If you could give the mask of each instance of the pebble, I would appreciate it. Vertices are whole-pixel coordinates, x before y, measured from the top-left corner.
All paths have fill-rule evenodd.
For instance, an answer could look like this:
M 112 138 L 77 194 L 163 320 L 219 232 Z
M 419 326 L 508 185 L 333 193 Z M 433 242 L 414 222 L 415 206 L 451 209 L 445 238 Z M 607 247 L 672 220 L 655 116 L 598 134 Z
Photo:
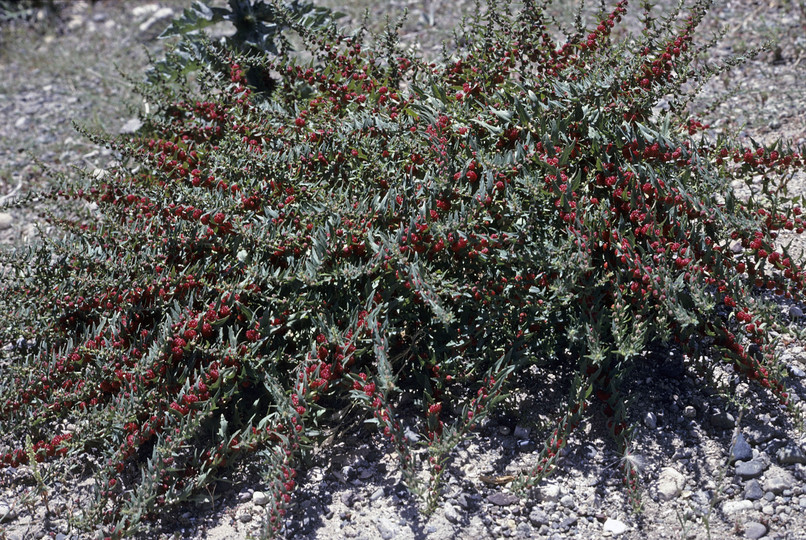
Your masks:
M 739 433 L 736 438 L 735 444 L 731 453 L 731 461 L 749 461 L 752 459 L 753 455 L 752 449 L 742 433 Z
M 722 506 L 722 510 L 724 514 L 729 515 L 739 513 L 744 511 L 753 509 L 753 502 L 748 500 L 744 500 L 740 501 L 728 501 L 724 502 Z
M 605 532 L 609 532 L 615 536 L 622 534 L 628 530 L 628 526 L 626 524 L 619 520 L 608 518 L 607 519 L 604 524 L 603 529 Z
M 569 508 L 573 508 L 575 505 L 575 497 L 569 494 L 563 496 L 560 500 L 560 502 L 564 507 Z
M 794 305 L 789 308 L 789 316 L 793 318 L 799 318 L 804 316 L 804 314 L 801 308 L 797 306 Z
M 249 502 L 252 498 L 252 493 L 248 491 L 243 491 L 238 494 L 237 498 L 240 503 L 244 503 Z
M 747 482 L 745 486 L 744 494 L 744 498 L 751 501 L 760 500 L 764 496 L 764 492 L 758 480 L 753 479 Z
M 733 429 L 735 425 L 735 419 L 733 415 L 727 412 L 718 411 L 713 413 L 709 416 L 709 420 L 711 424 L 714 428 L 724 430 Z
M 517 503 L 520 499 L 514 495 L 501 492 L 497 492 L 489 495 L 487 499 L 489 502 L 497 506 L 508 506 Z
M 391 520 L 382 517 L 378 519 L 376 523 L 376 527 L 381 536 L 384 540 L 390 540 L 397 535 L 397 531 L 395 526 Z
M 244 511 L 238 515 L 238 520 L 243 523 L 247 523 L 251 521 L 252 520 L 252 516 L 250 512 L 246 511 Z
M 528 517 L 530 522 L 533 526 L 538 528 L 542 525 L 548 525 L 550 521 L 549 516 L 542 510 L 535 508 L 530 513 Z
M 744 527 L 745 531 L 745 537 L 751 539 L 757 539 L 761 538 L 767 534 L 767 528 L 764 524 L 753 521 L 745 523 Z
M 384 491 L 383 487 L 378 487 L 370 496 L 370 501 L 375 501 L 379 499 L 384 495 Z
M 686 481 L 684 476 L 674 468 L 669 467 L 662 469 L 657 482 L 657 491 L 661 500 L 668 501 L 679 496 L 681 493 Z
M 0 212 L 0 230 L 9 229 L 12 225 L 13 220 L 10 214 L 4 212 Z
M 446 519 L 452 523 L 456 524 L 461 520 L 461 516 L 457 511 L 450 503 L 446 502 L 443 507 L 444 511 L 444 515 Z
M 17 516 L 16 512 L 12 510 L 12 509 L 8 504 L 4 502 L 0 502 L 0 523 L 9 521 L 14 520 Z
M 766 475 L 763 486 L 765 491 L 773 493 L 777 495 L 782 493 L 785 490 L 790 489 L 793 487 L 795 480 L 791 473 L 776 466 L 771 466 Z
M 737 462 L 735 468 L 735 474 L 745 480 L 753 478 L 757 478 L 761 476 L 764 468 L 762 463 L 755 460 L 745 462 L 741 461 Z
M 689 405 L 684 408 L 683 412 L 683 416 L 687 418 L 696 418 L 697 414 L 697 412 L 694 406 Z
M 802 449 L 796 446 L 787 446 L 778 450 L 776 455 L 778 462 L 785 465 L 796 464 L 806 464 L 806 455 Z
M 530 434 L 530 428 L 523 426 L 519 425 L 515 427 L 513 434 L 516 438 L 521 439 L 528 439 Z
M 260 491 L 255 491 L 252 496 L 252 500 L 254 504 L 260 506 L 264 506 L 268 504 L 270 499 L 268 495 Z
M 548 502 L 555 502 L 559 500 L 560 496 L 560 488 L 557 484 L 552 484 L 542 487 L 540 490 L 540 500 Z
M 644 425 L 648 428 L 653 430 L 657 428 L 657 415 L 652 412 L 647 412 L 644 416 L 643 421 Z

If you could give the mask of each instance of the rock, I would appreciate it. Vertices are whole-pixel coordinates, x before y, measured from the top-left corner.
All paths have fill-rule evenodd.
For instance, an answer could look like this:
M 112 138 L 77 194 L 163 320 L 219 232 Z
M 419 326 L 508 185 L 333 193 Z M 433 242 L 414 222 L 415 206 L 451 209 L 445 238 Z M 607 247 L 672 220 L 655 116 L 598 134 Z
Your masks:
M 794 305 L 789 308 L 789 316 L 793 318 L 800 318 L 804 316 L 804 314 L 802 310 L 799 306 Z
M 531 512 L 528 517 L 530 522 L 533 526 L 538 528 L 542 525 L 548 525 L 550 521 L 549 516 L 543 511 L 535 507 Z
M 260 491 L 255 491 L 252 496 L 252 500 L 254 504 L 260 506 L 264 506 L 268 504 L 271 498 L 266 494 Z
M 524 453 L 533 452 L 536 448 L 536 444 L 532 440 L 527 439 L 523 440 L 519 440 L 517 443 L 517 448 L 519 452 Z
M 763 485 L 765 491 L 773 493 L 777 495 L 781 494 L 784 490 L 792 488 L 795 482 L 793 475 L 787 471 L 776 466 L 772 466 L 767 472 Z
M 628 526 L 624 523 L 618 520 L 608 518 L 605 522 L 603 528 L 604 532 L 609 532 L 616 536 L 622 534 L 628 530 Z
M 384 494 L 384 488 L 382 487 L 378 487 L 370 496 L 370 501 L 375 501 L 381 498 Z
M 735 468 L 735 474 L 745 480 L 753 478 L 757 478 L 762 475 L 764 468 L 762 463 L 756 460 L 746 461 L 737 461 Z
M 742 433 L 738 433 L 736 440 L 731 452 L 731 462 L 740 461 L 749 461 L 752 459 L 753 455 L 752 449 Z
M 745 537 L 751 539 L 757 539 L 761 538 L 767 534 L 767 528 L 764 524 L 753 521 L 745 523 L 744 527 L 745 531 Z
M 13 520 L 17 517 L 17 513 L 5 502 L 0 502 L 0 523 L 8 522 Z
M 569 508 L 573 508 L 575 505 L 575 497 L 569 494 L 563 496 L 560 500 L 560 502 L 564 507 Z
M 776 455 L 778 462 L 784 465 L 797 464 L 806 464 L 806 454 L 800 447 L 791 445 L 779 449 Z
M 244 491 L 239 493 L 237 497 L 239 502 L 242 503 L 246 503 L 252 500 L 252 493 L 248 491 Z
M 662 501 L 668 501 L 677 497 L 681 494 L 683 487 L 685 486 L 686 480 L 684 476 L 674 468 L 669 467 L 662 469 L 657 482 L 657 492 Z
M 735 418 L 730 413 L 718 411 L 713 413 L 709 417 L 709 421 L 714 428 L 724 430 L 733 429 L 735 426 Z
M 757 426 L 746 428 L 745 432 L 750 443 L 754 445 L 758 445 L 763 444 L 780 435 L 779 431 L 773 427 L 766 424 L 762 424 Z
M 744 499 L 752 501 L 759 500 L 765 495 L 758 480 L 752 479 L 745 484 L 744 495 Z
M 519 425 L 515 427 L 513 434 L 516 438 L 521 439 L 528 439 L 530 434 L 530 428 L 523 426 Z
M 507 506 L 515 504 L 519 501 L 518 497 L 512 494 L 499 492 L 491 494 L 486 499 L 491 503 L 497 506 Z
M 643 421 L 644 425 L 648 428 L 653 430 L 657 428 L 657 415 L 652 412 L 647 412 L 644 416 Z
M 541 488 L 539 492 L 540 494 L 540 500 L 548 502 L 555 502 L 559 500 L 561 492 L 559 486 L 555 484 L 550 484 Z
M 351 492 L 345 492 L 341 494 L 341 501 L 345 506 L 350 507 L 355 503 L 357 497 L 354 492 L 350 491 Z
M 738 513 L 753 509 L 753 502 L 748 500 L 743 500 L 741 501 L 727 501 L 723 503 L 722 508 L 722 512 L 727 515 L 737 514 Z
M 13 219 L 10 214 L 4 212 L 0 212 L 0 230 L 9 229 L 12 225 Z
M 252 519 L 252 515 L 251 513 L 247 511 L 242 511 L 244 512 L 239 513 L 237 517 L 239 521 L 243 523 L 247 523 L 251 521 Z
M 683 411 L 683 415 L 684 417 L 692 419 L 692 418 L 696 418 L 697 414 L 697 412 L 694 406 L 689 405 L 685 407 Z
M 467 509 L 470 507 L 470 503 L 466 494 L 464 493 L 460 493 L 458 497 L 457 496 L 456 501 L 462 508 Z
M 498 429 L 499 434 L 506 436 L 510 435 L 511 431 L 509 427 L 505 425 L 501 425 Z
M 461 519 L 461 517 L 457 511 L 450 503 L 446 502 L 444 505 L 444 515 L 447 520 L 452 523 L 457 524 Z
M 14 124 L 15 128 L 20 129 L 24 129 L 28 121 L 28 117 L 22 116 L 16 120 Z
M 397 531 L 395 526 L 391 520 L 382 517 L 378 519 L 376 523 L 376 527 L 381 536 L 384 540 L 390 540 L 397 535 Z

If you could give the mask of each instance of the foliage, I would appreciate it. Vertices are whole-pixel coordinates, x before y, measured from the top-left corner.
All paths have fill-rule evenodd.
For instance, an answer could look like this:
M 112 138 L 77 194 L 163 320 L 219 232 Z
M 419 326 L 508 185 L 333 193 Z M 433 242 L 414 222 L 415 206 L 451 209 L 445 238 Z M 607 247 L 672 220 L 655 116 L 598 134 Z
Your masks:
M 539 454 L 538 464 L 515 480 L 515 489 L 524 493 L 551 472 L 568 437 L 596 403 L 621 451 L 625 487 L 637 505 L 641 486 L 631 453 L 624 378 L 652 343 L 674 345 L 698 354 L 708 369 L 720 365 L 733 369 L 787 404 L 773 336 L 788 330 L 770 298 L 801 299 L 806 272 L 775 239 L 782 230 L 804 231 L 798 201 L 787 196 L 786 183 L 805 160 L 785 143 L 747 148 L 729 137 L 710 138 L 685 109 L 691 90 L 725 67 L 699 66 L 693 36 L 708 2 L 695 2 L 682 25 L 671 15 L 661 24 L 645 13 L 646 33 L 620 42 L 609 36 L 627 9 L 622 0 L 591 29 L 578 28 L 558 44 L 534 1 L 513 17 L 494 1 L 483 19 L 464 28 L 457 50 L 434 65 L 399 51 L 393 29 L 370 45 L 361 31 L 347 35 L 330 27 L 312 29 L 284 15 L 282 23 L 299 34 L 310 56 L 278 48 L 278 55 L 256 55 L 200 42 L 198 89 L 156 81 L 140 88 L 158 108 L 137 135 L 117 138 L 87 134 L 118 152 L 122 164 L 102 175 L 84 175 L 43 195 L 64 234 L 4 255 L 0 306 L 7 317 L 0 338 L 6 346 L 0 394 L 2 462 L 13 467 L 37 460 L 42 478 L 69 473 L 78 462 L 97 479 L 96 500 L 75 523 L 88 530 L 100 523 L 111 537 L 142 531 L 165 509 L 202 491 L 246 455 L 260 454 L 273 501 L 266 523 L 268 533 L 280 531 L 302 453 L 322 436 L 332 412 L 360 404 L 398 452 L 405 482 L 431 512 L 439 502 L 439 479 L 452 450 L 517 384 L 519 375 L 536 366 L 571 383 L 568 403 Z M 414 392 L 422 413 L 419 444 L 406 437 L 395 406 L 402 389 Z M 272 99 L 256 98 L 242 68 L 247 63 L 279 77 Z M 662 96 L 672 104 L 670 112 L 652 112 Z M 69 200 L 79 218 L 58 217 Z M 738 197 L 733 182 L 744 181 L 751 195 Z M 31 436 L 30 452 L 19 443 Z
M 268 4 L 261 0 L 228 0 L 229 7 L 212 7 L 200 0 L 196 0 L 181 16 L 173 20 L 171 25 L 159 36 L 164 39 L 180 35 L 181 40 L 170 61 L 162 60 L 155 62 L 148 74 L 149 81 L 156 83 L 161 79 L 182 78 L 202 64 L 208 67 L 214 65 L 214 59 L 205 53 L 205 37 L 202 31 L 214 25 L 227 22 L 235 27 L 235 33 L 222 39 L 222 43 L 244 54 L 279 55 L 281 47 L 290 50 L 289 44 L 282 34 L 288 27 L 286 19 L 309 28 L 323 28 L 344 15 L 314 5 L 310 2 L 292 0 L 281 5 Z M 269 74 L 253 66 L 243 66 L 250 87 L 259 92 L 270 94 L 274 84 Z

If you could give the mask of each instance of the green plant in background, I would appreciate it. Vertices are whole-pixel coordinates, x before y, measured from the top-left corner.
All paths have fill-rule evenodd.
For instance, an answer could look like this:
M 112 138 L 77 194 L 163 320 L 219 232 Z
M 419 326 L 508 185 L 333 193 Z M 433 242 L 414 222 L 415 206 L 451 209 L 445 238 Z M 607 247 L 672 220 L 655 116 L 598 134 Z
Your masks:
M 675 22 L 683 9 L 657 20 L 632 42 L 611 40 L 611 32 L 627 10 L 622 0 L 589 29 L 580 20 L 563 42 L 554 41 L 539 6 L 530 1 L 513 16 L 507 3 L 490 2 L 487 14 L 464 29 L 456 51 L 434 64 L 399 51 L 393 28 L 373 44 L 329 26 L 312 27 L 273 3 L 276 23 L 300 36 L 306 56 L 279 45 L 273 55 L 199 40 L 165 59 L 163 76 L 139 87 L 156 109 L 136 135 L 88 137 L 117 151 L 121 164 L 105 174 L 67 180 L 42 197 L 60 210 L 71 201 L 74 218 L 49 217 L 65 234 L 3 255 L 0 307 L 7 316 L 0 333 L 5 359 L 0 387 L 0 457 L 6 466 L 40 461 L 41 475 L 91 474 L 97 479 L 96 500 L 75 522 L 82 529 L 101 527 L 110 538 L 147 530 L 166 508 L 203 492 L 247 456 L 260 456 L 270 500 L 265 533 L 281 532 L 302 454 L 321 438 L 333 413 L 359 405 L 397 452 L 404 480 L 430 513 L 439 503 L 440 481 L 452 450 L 511 391 L 527 392 L 562 381 L 570 394 L 533 466 L 518 477 L 513 488 L 523 495 L 554 470 L 561 450 L 591 408 L 600 409 L 619 449 L 625 488 L 636 508 L 640 507 L 640 477 L 631 448 L 625 377 L 653 343 L 681 347 L 711 370 L 720 365 L 742 375 L 784 406 L 789 401 L 772 336 L 789 330 L 771 300 L 801 300 L 806 276 L 801 264 L 775 243 L 780 231 L 804 232 L 799 201 L 787 196 L 786 183 L 805 164 L 802 154 L 783 143 L 749 148 L 730 138 L 710 139 L 703 124 L 685 113 L 689 82 L 695 87 L 738 61 L 716 68 L 697 66 L 694 34 L 709 2 L 694 1 L 682 23 Z M 414 392 L 420 415 L 420 443 L 406 438 L 397 405 L 402 391 Z M 278 77 L 271 101 L 250 86 L 246 66 Z M 184 24 L 205 24 L 216 14 L 197 5 Z M 744 181 L 751 196 L 739 199 L 731 186 Z M 188 64 L 198 71 L 193 89 L 184 82 Z M 652 113 L 662 96 L 670 100 L 670 112 Z M 96 210 L 82 218 L 87 202 Z M 30 450 L 18 445 L 30 435 Z
M 201 31 L 220 23 L 230 23 L 235 29 L 235 33 L 224 37 L 222 41 L 225 45 L 245 55 L 280 54 L 281 49 L 291 49 L 282 34 L 290 22 L 310 28 L 323 28 L 344 15 L 315 5 L 311 2 L 294 0 L 278 4 L 267 3 L 261 0 L 228 0 L 229 7 L 211 7 L 207 3 L 197 0 L 169 25 L 159 38 L 182 37 L 179 45 L 175 50 L 170 63 L 165 60 L 155 62 L 148 74 L 149 79 L 153 84 L 161 79 L 181 77 L 203 64 L 209 67 L 216 60 L 207 54 L 204 46 L 205 37 Z M 245 66 L 247 81 L 252 88 L 261 93 L 270 94 L 274 84 L 269 74 L 261 71 L 254 66 Z

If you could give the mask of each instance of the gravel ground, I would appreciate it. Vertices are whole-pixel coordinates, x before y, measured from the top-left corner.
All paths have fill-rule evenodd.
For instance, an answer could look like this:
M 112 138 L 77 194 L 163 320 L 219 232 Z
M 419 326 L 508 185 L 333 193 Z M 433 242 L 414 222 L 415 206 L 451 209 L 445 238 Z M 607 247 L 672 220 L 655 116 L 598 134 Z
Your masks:
M 508 496 L 505 477 L 528 466 L 551 418 L 565 396 L 561 381 L 546 380 L 546 373 L 533 373 L 535 392 L 513 396 L 470 440 L 459 446 L 445 476 L 444 504 L 430 517 L 421 516 L 401 484 L 394 457 L 384 440 L 360 422 L 344 426 L 333 444 L 315 453 L 302 475 L 286 533 L 288 539 L 584 538 L 612 537 L 657 540 L 669 538 L 806 538 L 806 436 L 756 391 L 725 373 L 709 373 L 721 390 L 703 389 L 696 364 L 673 351 L 647 352 L 646 360 L 630 377 L 628 390 L 636 396 L 632 416 L 639 426 L 635 439 L 635 459 L 644 463 L 645 508 L 642 514 L 631 513 L 620 487 L 617 455 L 598 411 L 571 441 L 557 473 L 524 502 Z M 73 166 L 92 169 L 106 166 L 113 157 L 85 141 L 71 129 L 70 119 L 116 132 L 135 114 L 118 105 L 132 96 L 111 65 L 116 62 L 137 73 L 145 64 L 144 49 L 158 51 L 155 36 L 166 23 L 167 8 L 176 12 L 183 1 L 130 2 L 65 2 L 57 20 L 0 29 L 0 198 L 44 186 L 54 171 L 69 172 Z M 710 84 L 693 106 L 698 112 L 720 99 L 709 120 L 714 133 L 726 129 L 768 143 L 780 135 L 802 145 L 806 142 L 806 10 L 802 0 L 720 1 L 705 23 L 704 37 L 723 23 L 728 32 L 706 60 L 712 62 L 775 38 L 778 46 Z M 266 508 L 255 468 L 247 464 L 221 483 L 207 501 L 182 507 L 163 525 L 163 538 L 243 538 L 256 533 Z M 21 506 L 15 502 L 22 491 L 31 491 L 29 470 L 0 469 L 0 538 L 82 538 L 69 529 L 67 516 L 81 507 L 83 492 L 93 482 L 60 487 L 50 496 L 48 516 L 43 505 Z M 394 0 L 388 2 L 326 0 L 320 3 L 344 10 L 354 22 L 369 7 L 371 28 L 381 28 L 386 15 L 409 8 L 409 19 L 401 31 L 404 42 L 430 55 L 438 52 L 449 26 L 474 9 L 472 1 Z M 0 244 L 18 245 L 33 238 L 37 219 L 31 209 L 0 210 Z M 796 341 L 781 344 L 798 408 L 806 411 L 806 349 Z M 553 9 L 559 21 L 571 21 L 574 2 L 560 0 Z M 795 318 L 803 315 L 800 307 L 781 306 Z M 412 423 L 415 415 L 402 404 L 403 420 Z M 53 170 L 49 172 L 32 160 L 28 151 Z M 803 192 L 806 179 L 797 178 L 794 188 Z

